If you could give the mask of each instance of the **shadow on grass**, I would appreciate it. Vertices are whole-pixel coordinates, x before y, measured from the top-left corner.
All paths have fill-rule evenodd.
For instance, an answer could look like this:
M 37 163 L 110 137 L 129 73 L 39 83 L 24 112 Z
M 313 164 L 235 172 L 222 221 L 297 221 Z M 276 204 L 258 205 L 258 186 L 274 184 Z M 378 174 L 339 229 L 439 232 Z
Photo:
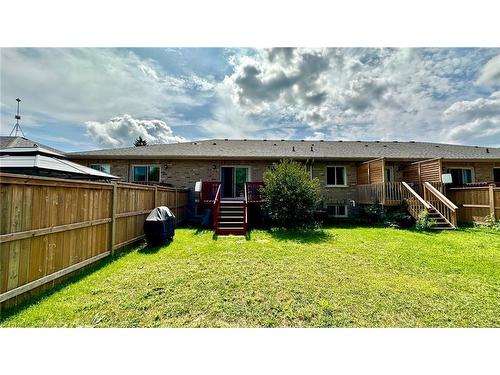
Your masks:
M 273 238 L 279 241 L 291 241 L 301 243 L 320 243 L 324 242 L 329 241 L 335 238 L 335 235 L 329 233 L 323 229 L 270 229 L 269 232 Z
M 142 247 L 138 249 L 138 253 L 147 255 L 150 254 L 155 254 L 161 250 L 161 249 L 165 249 L 169 247 L 172 242 L 175 241 L 175 236 L 173 240 L 169 241 L 165 244 L 161 245 L 151 245 L 151 246 L 146 243 L 145 246 Z
M 114 254 L 82 268 L 69 275 L 63 276 L 61 280 L 57 279 L 55 280 L 56 284 L 46 291 L 40 292 L 34 292 L 37 293 L 29 297 L 24 301 L 14 306 L 2 308 L 0 312 L 0 323 L 12 316 L 35 304 L 70 285 L 75 283 L 98 271 L 124 256 L 135 250 L 140 242 L 141 241 L 128 245 Z
M 195 235 L 200 235 L 204 234 L 208 232 L 211 232 L 212 230 L 211 228 L 203 227 L 191 227 L 187 229 L 193 229 Z
M 251 239 L 251 232 L 249 229 L 244 236 L 245 238 L 245 240 L 250 241 Z M 219 235 L 218 235 L 214 232 L 212 235 L 212 240 L 217 241 L 219 237 Z
M 120 251 L 120 253 L 114 256 L 105 258 L 93 264 L 89 265 L 82 269 L 77 271 L 73 274 L 54 286 L 47 290 L 34 295 L 17 305 L 11 307 L 3 308 L 0 315 L 0 323 L 1 323 L 8 318 L 35 304 L 70 285 L 81 280 L 105 267 L 132 250 L 132 248 L 126 250 Z

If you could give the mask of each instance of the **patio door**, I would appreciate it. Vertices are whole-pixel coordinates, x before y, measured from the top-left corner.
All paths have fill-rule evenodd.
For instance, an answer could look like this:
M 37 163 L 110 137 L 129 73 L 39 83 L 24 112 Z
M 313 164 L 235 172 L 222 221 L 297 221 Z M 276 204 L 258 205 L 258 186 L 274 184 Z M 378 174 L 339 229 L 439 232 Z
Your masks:
M 249 180 L 249 167 L 225 167 L 221 167 L 221 173 L 222 195 L 223 198 L 238 198 L 244 196 L 244 187 L 245 183 Z

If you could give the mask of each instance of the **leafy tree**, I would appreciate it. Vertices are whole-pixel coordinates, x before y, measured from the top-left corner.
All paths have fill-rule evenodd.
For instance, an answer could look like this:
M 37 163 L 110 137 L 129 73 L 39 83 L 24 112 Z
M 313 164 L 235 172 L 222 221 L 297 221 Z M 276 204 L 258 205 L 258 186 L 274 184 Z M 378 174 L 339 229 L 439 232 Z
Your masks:
M 263 202 L 263 208 L 274 226 L 286 228 L 310 226 L 314 223 L 314 213 L 318 206 L 320 198 L 320 184 L 317 178 L 311 179 L 309 174 L 305 171 L 304 166 L 297 162 L 286 160 L 274 165 L 265 172 L 263 178 L 264 186 L 261 191 Z
M 135 141 L 134 144 L 136 147 L 145 146 L 147 145 L 147 141 L 141 138 L 143 137 L 139 136 Z

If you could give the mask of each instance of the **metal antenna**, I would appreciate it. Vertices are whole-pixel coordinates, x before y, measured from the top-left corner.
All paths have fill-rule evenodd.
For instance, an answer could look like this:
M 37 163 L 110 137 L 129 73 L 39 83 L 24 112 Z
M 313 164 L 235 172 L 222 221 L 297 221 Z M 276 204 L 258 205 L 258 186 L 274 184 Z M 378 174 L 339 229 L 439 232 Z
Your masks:
M 17 103 L 17 112 L 15 116 L 16 122 L 16 123 L 11 131 L 9 135 L 10 137 L 15 131 L 15 136 L 18 136 L 18 131 L 19 133 L 20 131 L 24 138 L 25 136 L 25 135 L 19 123 L 20 118 L 21 120 L 20 111 L 20 105 L 21 99 L 18 98 L 16 99 Z

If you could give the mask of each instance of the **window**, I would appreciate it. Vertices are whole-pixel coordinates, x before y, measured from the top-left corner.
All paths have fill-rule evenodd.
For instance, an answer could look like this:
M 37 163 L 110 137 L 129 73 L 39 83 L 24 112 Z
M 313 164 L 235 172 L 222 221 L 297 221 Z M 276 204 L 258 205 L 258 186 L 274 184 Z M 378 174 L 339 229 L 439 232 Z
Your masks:
M 135 182 L 150 182 L 148 181 L 159 182 L 160 180 L 160 170 L 159 166 L 152 166 L 154 165 L 149 166 L 133 166 L 132 175 L 132 180 Z
M 329 217 L 347 217 L 347 206 L 345 205 L 328 205 L 327 208 L 327 212 Z
M 385 167 L 385 182 L 394 182 L 394 172 L 393 167 Z
M 452 186 L 462 186 L 468 183 L 472 183 L 473 181 L 473 172 L 472 168 L 451 168 L 447 171 L 452 175 Z
M 108 174 L 112 173 L 110 171 L 110 164 L 90 164 L 90 168 L 103 172 Z
M 346 179 L 346 168 L 342 166 L 328 166 L 326 169 L 326 185 L 329 186 L 347 186 Z

